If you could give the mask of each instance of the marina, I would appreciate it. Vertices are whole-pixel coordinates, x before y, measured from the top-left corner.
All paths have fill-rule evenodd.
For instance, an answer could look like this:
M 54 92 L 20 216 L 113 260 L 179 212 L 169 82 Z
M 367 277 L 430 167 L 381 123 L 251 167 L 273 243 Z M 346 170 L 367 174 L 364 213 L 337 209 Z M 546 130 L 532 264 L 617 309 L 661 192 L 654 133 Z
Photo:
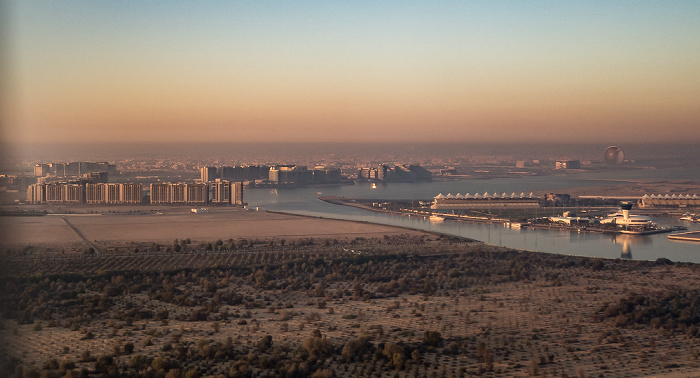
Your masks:
M 369 183 L 335 187 L 279 189 L 276 194 L 264 189 L 247 190 L 246 197 L 249 207 L 318 217 L 351 220 L 404 227 L 479 240 L 486 243 L 527 250 L 570 255 L 610 258 L 621 258 L 653 261 L 659 258 L 666 258 L 672 261 L 693 262 L 700 263 L 700 245 L 667 238 L 667 234 L 675 235 L 677 227 L 686 227 L 689 232 L 700 231 L 700 224 L 680 220 L 683 211 L 674 216 L 653 215 L 654 222 L 670 231 L 659 234 L 610 233 L 590 230 L 586 232 L 552 225 L 548 227 L 532 227 L 521 221 L 511 222 L 511 227 L 504 227 L 504 223 L 509 220 L 482 216 L 461 216 L 467 221 L 455 222 L 449 214 L 441 215 L 446 220 L 442 222 L 431 222 L 428 218 L 431 213 L 404 215 L 392 209 L 385 213 L 358 203 L 351 206 L 343 206 L 322 200 L 318 197 L 339 197 L 358 198 L 379 203 L 397 200 L 423 199 L 428 202 L 437 193 L 476 193 L 493 192 L 493 188 L 499 188 L 499 192 L 516 193 L 541 193 L 549 191 L 566 193 L 566 188 L 575 187 L 597 189 L 637 179 L 664 180 L 690 173 L 670 170 L 587 173 L 567 176 L 551 176 L 484 179 L 467 179 L 442 182 L 385 184 L 373 189 Z M 560 208 L 545 208 L 538 210 L 538 217 L 562 216 Z M 616 206 L 601 210 L 603 216 L 615 211 Z M 520 228 L 512 227 L 512 223 L 522 223 Z M 608 191 L 605 197 L 614 197 Z

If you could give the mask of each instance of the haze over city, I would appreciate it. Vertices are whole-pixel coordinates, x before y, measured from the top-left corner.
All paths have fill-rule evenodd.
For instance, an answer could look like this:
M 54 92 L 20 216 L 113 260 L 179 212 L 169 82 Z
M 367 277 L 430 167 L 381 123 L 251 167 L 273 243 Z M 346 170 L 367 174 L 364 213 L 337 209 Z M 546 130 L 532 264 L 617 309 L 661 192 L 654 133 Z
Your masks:
M 322 2 L 196 2 L 167 2 L 11 1 L 3 7 L 4 41 L 7 53 L 2 74 L 9 84 L 3 93 L 2 140 L 11 144 L 85 142 L 351 142 L 588 142 L 700 142 L 700 48 L 700 3 L 693 1 L 653 2 L 490 2 L 366 2 L 342 4 Z
M 620 376 L 692 377 L 700 367 L 700 1 L 199 1 L 0 0 L 0 377 L 428 377 Z

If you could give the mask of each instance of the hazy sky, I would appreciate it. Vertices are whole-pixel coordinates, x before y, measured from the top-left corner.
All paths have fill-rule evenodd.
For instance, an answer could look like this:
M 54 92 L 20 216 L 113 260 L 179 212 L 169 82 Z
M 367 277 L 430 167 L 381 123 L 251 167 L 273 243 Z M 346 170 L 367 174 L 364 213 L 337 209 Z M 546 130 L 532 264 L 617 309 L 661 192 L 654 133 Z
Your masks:
M 2 72 L 11 82 L 3 94 L 3 138 L 9 142 L 120 141 L 356 141 L 563 141 L 700 141 L 700 1 L 353 1 L 246 1 L 47 1 L 15 0 L 4 6 L 6 55 Z

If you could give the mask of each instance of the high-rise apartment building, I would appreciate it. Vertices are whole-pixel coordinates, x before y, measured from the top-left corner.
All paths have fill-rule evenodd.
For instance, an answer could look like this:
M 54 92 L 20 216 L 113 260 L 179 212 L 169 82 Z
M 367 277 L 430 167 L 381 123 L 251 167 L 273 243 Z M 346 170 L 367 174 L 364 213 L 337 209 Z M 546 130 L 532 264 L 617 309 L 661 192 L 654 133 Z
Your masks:
M 170 183 L 170 203 L 177 204 L 187 204 L 187 183 Z
M 230 191 L 231 195 L 230 202 L 232 204 L 241 206 L 244 205 L 243 196 L 243 182 L 231 182 L 230 187 Z
M 204 204 L 208 203 L 209 195 L 209 185 L 206 183 L 159 183 L 157 184 L 151 184 L 150 188 L 151 192 L 150 203 L 153 204 Z
M 167 204 L 171 203 L 171 195 L 170 197 L 171 189 L 170 190 L 171 183 L 151 183 L 150 186 L 150 204 Z
M 226 180 L 217 179 L 211 186 L 210 191 L 210 202 L 218 204 L 231 203 L 231 183 Z
M 103 189 L 105 193 L 104 196 L 105 203 L 113 204 L 122 203 L 120 198 L 121 194 L 121 188 L 124 184 L 108 183 L 104 183 L 106 184 L 101 184 Z
M 193 183 L 191 184 L 186 184 L 186 196 L 185 201 L 189 204 L 207 204 L 209 195 L 208 188 L 208 183 Z
M 85 200 L 87 204 L 101 204 L 106 202 L 105 197 L 105 184 L 93 184 L 89 183 L 84 186 L 86 187 L 85 194 Z
M 40 204 L 42 203 L 46 203 L 45 184 L 33 184 L 28 186 L 27 193 L 27 202 Z
M 83 190 L 83 185 L 79 184 L 65 183 L 51 183 L 44 186 L 45 194 L 45 203 L 54 204 L 78 204 L 83 202 L 84 195 Z
M 85 203 L 90 204 L 141 204 L 143 197 L 142 184 L 138 183 L 85 183 Z
M 119 185 L 119 202 L 127 204 L 139 204 L 143 202 L 143 189 L 142 184 L 138 183 L 124 183 Z
M 51 172 L 50 169 L 50 165 L 48 164 L 43 163 L 41 164 L 36 164 L 34 168 L 34 176 L 37 177 L 43 177 L 47 175 Z
M 209 182 L 213 181 L 218 177 L 217 174 L 217 168 L 215 167 L 201 167 L 200 170 L 200 180 L 203 182 Z
M 46 203 L 53 204 L 58 204 L 63 203 L 63 201 L 65 190 L 65 184 L 59 183 L 49 183 L 51 184 L 46 184 L 45 189 L 45 195 Z

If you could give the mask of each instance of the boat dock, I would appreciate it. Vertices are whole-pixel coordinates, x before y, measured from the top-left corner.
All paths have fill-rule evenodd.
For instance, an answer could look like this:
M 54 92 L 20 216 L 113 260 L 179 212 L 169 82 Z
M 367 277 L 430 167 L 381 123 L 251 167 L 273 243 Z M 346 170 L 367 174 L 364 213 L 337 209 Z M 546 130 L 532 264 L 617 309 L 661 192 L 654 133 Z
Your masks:
M 668 235 L 668 239 L 671 240 L 687 241 L 696 242 L 700 242 L 700 231 L 691 231 L 693 232 L 675 233 L 677 234 Z

